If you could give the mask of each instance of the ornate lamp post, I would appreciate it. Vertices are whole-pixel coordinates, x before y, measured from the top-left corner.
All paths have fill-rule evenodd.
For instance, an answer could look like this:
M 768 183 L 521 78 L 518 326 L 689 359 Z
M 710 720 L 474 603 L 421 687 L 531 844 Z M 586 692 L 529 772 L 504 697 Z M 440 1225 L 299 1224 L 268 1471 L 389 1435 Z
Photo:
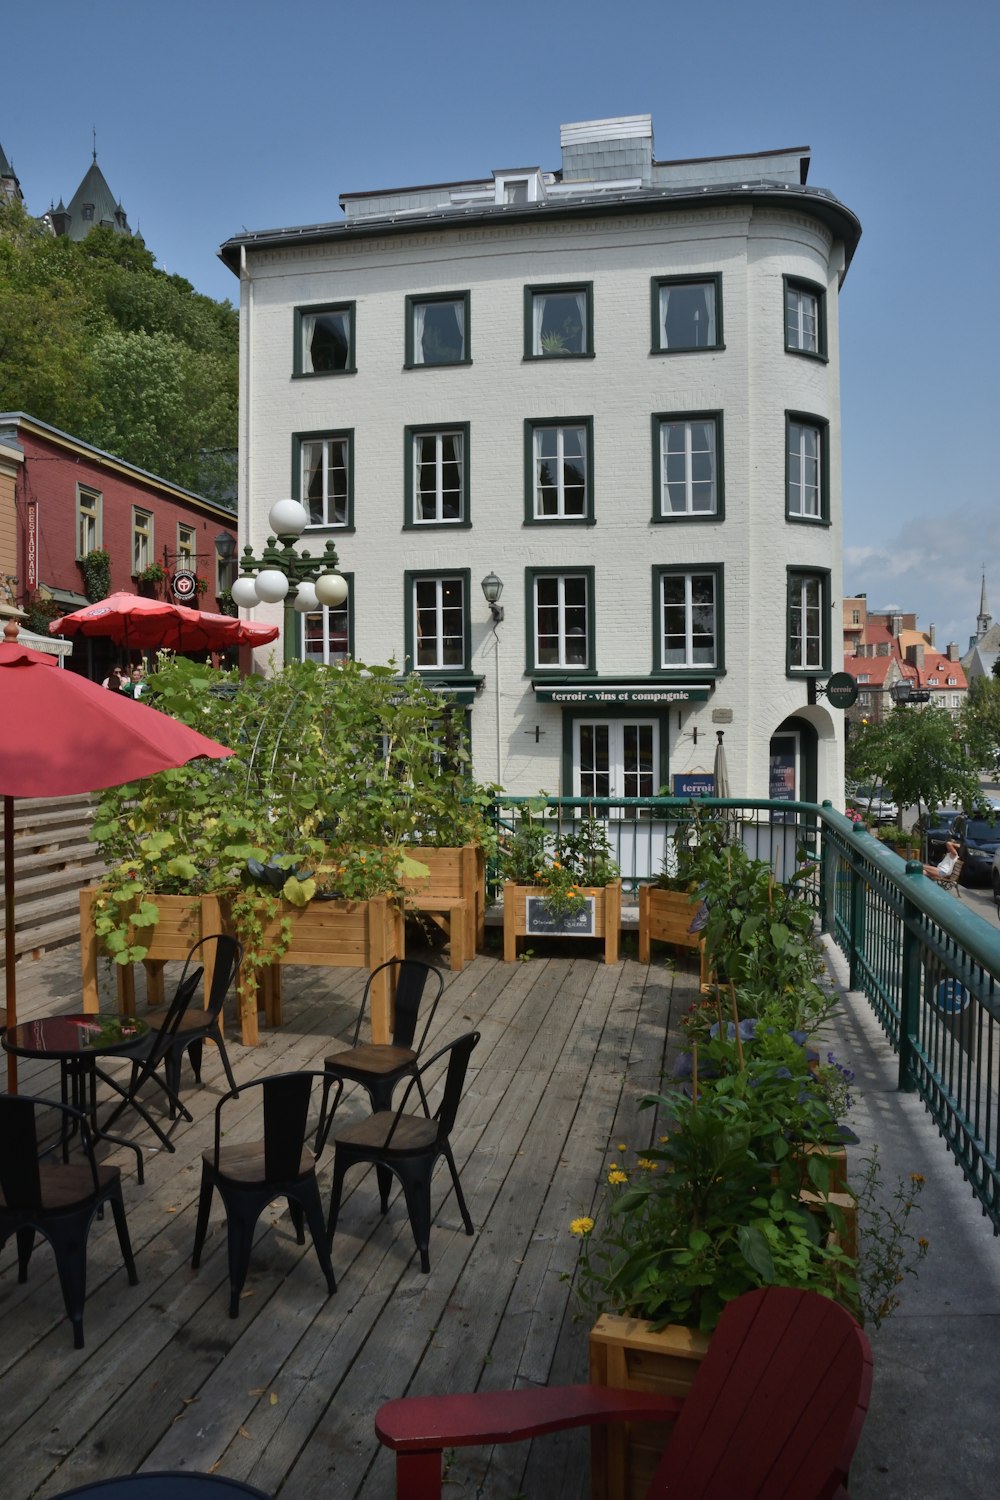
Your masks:
M 295 659 L 295 613 L 307 613 L 323 607 L 339 607 L 347 599 L 348 586 L 338 569 L 338 558 L 333 542 L 329 539 L 320 557 L 314 559 L 308 551 L 297 552 L 294 545 L 308 522 L 308 513 L 296 499 L 281 499 L 268 512 L 268 525 L 272 532 L 259 558 L 255 557 L 251 546 L 245 545 L 240 561 L 241 575 L 233 583 L 231 593 L 235 603 L 242 608 L 252 608 L 258 603 L 284 603 L 283 636 L 283 657 L 286 664 Z

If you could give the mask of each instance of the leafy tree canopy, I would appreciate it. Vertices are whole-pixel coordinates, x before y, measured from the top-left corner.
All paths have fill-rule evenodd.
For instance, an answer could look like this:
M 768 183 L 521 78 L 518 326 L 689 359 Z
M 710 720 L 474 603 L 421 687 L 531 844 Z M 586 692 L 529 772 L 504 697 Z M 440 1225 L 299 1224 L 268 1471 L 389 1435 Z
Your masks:
M 881 780 L 897 804 L 901 821 L 904 808 L 919 804 L 933 808 L 952 801 L 973 808 L 981 798 L 977 759 L 967 751 L 964 733 L 948 712 L 939 705 L 931 704 L 922 709 L 897 705 L 881 723 L 863 724 L 853 737 L 849 768 L 856 777 Z
M 218 303 L 195 292 L 184 278 L 164 273 L 141 241 L 98 225 L 80 242 L 52 236 L 17 203 L 0 203 L 0 409 L 26 412 L 164 478 L 215 499 L 224 499 L 233 487 L 238 395 L 238 313 L 228 301 Z

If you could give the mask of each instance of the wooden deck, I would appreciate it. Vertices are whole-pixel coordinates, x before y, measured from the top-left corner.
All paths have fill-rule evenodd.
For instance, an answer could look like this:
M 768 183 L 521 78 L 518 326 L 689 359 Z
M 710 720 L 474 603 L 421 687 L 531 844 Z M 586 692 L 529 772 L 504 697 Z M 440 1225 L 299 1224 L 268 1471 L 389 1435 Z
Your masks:
M 91 1229 L 84 1350 L 75 1353 L 48 1246 L 37 1245 L 26 1286 L 18 1286 L 14 1242 L 0 1251 L 0 1493 L 8 1500 L 50 1496 L 99 1477 L 167 1467 L 214 1471 L 245 1480 L 271 1495 L 380 1499 L 392 1494 L 392 1461 L 374 1438 L 373 1417 L 380 1403 L 397 1395 L 582 1380 L 587 1377 L 587 1323 L 577 1320 L 568 1279 L 578 1255 L 568 1222 L 589 1210 L 610 1149 L 648 1145 L 656 1129 L 653 1111 L 638 1111 L 638 1099 L 659 1087 L 668 1032 L 697 993 L 697 970 L 683 959 L 606 966 L 595 958 L 537 957 L 511 965 L 483 955 L 448 979 L 431 1043 L 481 1031 L 453 1144 L 476 1233 L 464 1234 L 445 1164 L 435 1174 L 429 1276 L 421 1273 L 401 1195 L 395 1193 L 382 1220 L 373 1173 L 352 1173 L 332 1251 L 339 1291 L 329 1299 L 310 1243 L 297 1247 L 283 1203 L 262 1218 L 238 1321 L 229 1320 L 224 1228 L 217 1198 L 201 1270 L 190 1270 L 201 1153 L 209 1144 L 223 1076 L 214 1048 L 206 1048 L 204 1089 L 194 1091 L 186 1064 L 184 1096 L 196 1121 L 175 1131 L 176 1153 L 146 1151 L 146 1185 L 136 1183 L 133 1153 L 119 1152 L 140 1285 L 128 1287 L 110 1215 Z M 238 1082 L 292 1067 L 317 1067 L 356 1014 L 363 972 L 287 969 L 285 1024 L 253 1050 L 229 1046 Z M 587 1495 L 587 1436 L 576 1432 L 528 1447 L 455 1452 L 445 1493 L 503 1500 L 525 1493 L 554 1497 Z M 18 968 L 20 1017 L 79 1009 L 79 952 L 70 947 Z M 56 1067 L 21 1063 L 21 1092 L 56 1093 Z M 347 1089 L 340 1109 L 350 1118 L 366 1111 L 365 1095 Z M 124 1126 L 145 1149 L 156 1141 L 131 1112 Z M 321 1163 L 321 1185 L 328 1188 L 332 1153 Z

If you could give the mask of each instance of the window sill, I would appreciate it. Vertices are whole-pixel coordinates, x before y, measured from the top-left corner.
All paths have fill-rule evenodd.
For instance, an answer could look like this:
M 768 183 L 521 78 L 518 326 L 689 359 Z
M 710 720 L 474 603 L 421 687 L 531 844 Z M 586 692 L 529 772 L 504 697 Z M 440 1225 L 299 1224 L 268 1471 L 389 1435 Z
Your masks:
M 786 521 L 790 524 L 801 525 L 813 527 L 828 528 L 832 525 L 830 518 L 826 516 L 813 517 L 790 513 L 786 512 Z
M 725 513 L 723 508 L 713 512 L 699 513 L 689 512 L 662 514 L 654 514 L 651 519 L 652 524 L 657 525 L 684 524 L 695 522 L 714 524 L 725 520 Z
M 829 357 L 825 352 L 794 348 L 785 344 L 785 352 L 824 365 L 829 363 Z
M 650 351 L 651 356 L 671 356 L 725 352 L 726 346 L 723 342 L 712 346 L 694 346 L 686 348 L 665 349 L 653 347 Z
M 316 371 L 293 371 L 291 378 L 295 380 L 321 380 L 327 378 L 353 375 L 357 374 L 357 366 L 353 366 L 340 370 Z
M 472 365 L 473 361 L 471 358 L 451 361 L 441 361 L 429 363 L 414 363 L 404 362 L 403 370 L 408 371 L 419 371 L 449 369 L 453 369 Z
M 408 520 L 404 522 L 402 529 L 409 532 L 459 530 L 471 529 L 472 523 L 470 519 L 435 521 L 420 521 Z
M 592 360 L 596 358 L 596 351 L 586 351 L 581 353 L 569 352 L 558 354 L 542 354 L 526 353 L 523 357 L 523 363 L 559 363 L 576 360 Z
M 552 526 L 563 527 L 596 526 L 596 518 L 592 515 L 582 517 L 532 516 L 525 517 L 524 526 Z

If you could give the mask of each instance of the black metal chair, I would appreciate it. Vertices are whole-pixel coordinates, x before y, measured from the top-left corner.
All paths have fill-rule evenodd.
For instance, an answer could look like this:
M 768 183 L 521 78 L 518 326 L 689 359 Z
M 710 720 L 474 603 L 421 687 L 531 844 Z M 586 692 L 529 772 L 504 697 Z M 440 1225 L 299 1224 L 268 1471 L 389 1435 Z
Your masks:
M 471 1031 L 442 1048 L 424 1064 L 409 1085 L 398 1111 L 381 1111 L 355 1125 L 348 1126 L 334 1137 L 335 1157 L 328 1232 L 331 1245 L 336 1228 L 346 1172 L 357 1163 L 375 1164 L 379 1188 L 381 1212 L 386 1214 L 392 1175 L 401 1182 L 423 1272 L 430 1271 L 428 1248 L 431 1219 L 431 1176 L 439 1157 L 444 1156 L 449 1167 L 466 1233 L 472 1236 L 474 1229 L 463 1195 L 449 1139 L 461 1099 L 470 1056 L 481 1035 Z M 421 1076 L 447 1054 L 449 1058 L 441 1101 L 434 1116 L 405 1114 L 406 1103 L 415 1085 L 425 1100 Z
M 189 952 L 180 983 L 184 982 L 189 967 L 196 959 L 205 960 L 207 945 L 215 945 L 215 957 L 207 1006 L 203 1009 L 191 1003 L 181 1017 L 172 1044 L 164 1059 L 166 1081 L 174 1094 L 180 1095 L 182 1058 L 186 1051 L 190 1059 L 196 1083 L 200 1085 L 203 1048 L 205 1039 L 213 1041 L 218 1049 L 230 1091 L 237 1087 L 224 1041 L 221 1022 L 224 1003 L 238 972 L 243 952 L 242 947 L 236 939 L 226 934 L 213 934 L 200 940 Z M 152 1028 L 161 1029 L 166 1023 L 170 1009 L 163 1007 L 148 1012 L 145 1017 Z
M 444 988 L 444 977 L 439 970 L 418 960 L 392 959 L 374 969 L 366 982 L 350 1049 L 326 1056 L 324 1065 L 336 1078 L 361 1084 L 368 1092 L 373 1112 L 391 1109 L 394 1090 L 400 1079 L 418 1077 L 418 1061 Z M 396 968 L 393 1036 L 391 1044 L 358 1043 L 373 983 L 379 974 L 390 968 Z M 419 1040 L 414 1044 L 424 991 L 431 976 L 435 987 L 433 997 L 423 1011 L 423 1024 Z
M 254 1229 L 264 1208 L 277 1198 L 286 1197 L 298 1244 L 305 1244 L 304 1226 L 307 1220 L 330 1294 L 337 1291 L 316 1175 L 316 1162 L 326 1142 L 332 1118 L 344 1085 L 326 1072 L 300 1071 L 266 1077 L 242 1086 L 220 1100 L 216 1108 L 214 1148 L 204 1153 L 192 1267 L 198 1269 L 206 1236 L 213 1190 L 218 1188 L 227 1216 L 231 1317 L 238 1317 L 240 1295 L 248 1272 Z M 222 1143 L 222 1112 L 226 1105 L 252 1090 L 260 1089 L 264 1137 L 245 1142 Z M 305 1143 L 312 1130 L 309 1117 L 315 1081 L 323 1082 L 314 1152 Z M 333 1088 L 337 1090 L 331 1107 L 328 1099 Z
M 92 1220 L 105 1204 L 110 1202 L 130 1285 L 138 1281 L 126 1220 L 119 1167 L 96 1163 L 93 1140 L 86 1114 L 62 1103 L 29 1096 L 0 1094 L 0 1246 L 14 1233 L 18 1242 L 18 1282 L 25 1283 L 36 1232 L 48 1240 L 54 1253 L 66 1310 L 72 1324 L 75 1348 L 84 1348 L 83 1313 L 86 1296 L 86 1266 L 87 1240 Z M 67 1163 L 40 1161 L 37 1109 L 60 1111 L 64 1119 L 70 1116 L 79 1129 L 84 1160 Z
M 129 1106 L 133 1107 L 161 1141 L 166 1150 L 173 1152 L 175 1148 L 169 1136 L 179 1116 L 190 1123 L 194 1118 L 179 1099 L 165 1076 L 161 1078 L 156 1070 L 163 1064 L 166 1075 L 166 1060 L 171 1051 L 183 1018 L 200 983 L 203 971 L 200 966 L 190 971 L 186 967 L 163 1022 L 159 1029 L 152 1029 L 127 1052 L 118 1053 L 115 1057 L 131 1061 L 132 1069 L 128 1085 L 120 1085 L 106 1074 L 101 1074 L 122 1095 L 122 1099 L 107 1118 L 101 1128 L 105 1134 Z M 165 1131 L 137 1097 L 147 1082 L 153 1082 L 166 1095 L 171 1123 L 170 1130 Z

